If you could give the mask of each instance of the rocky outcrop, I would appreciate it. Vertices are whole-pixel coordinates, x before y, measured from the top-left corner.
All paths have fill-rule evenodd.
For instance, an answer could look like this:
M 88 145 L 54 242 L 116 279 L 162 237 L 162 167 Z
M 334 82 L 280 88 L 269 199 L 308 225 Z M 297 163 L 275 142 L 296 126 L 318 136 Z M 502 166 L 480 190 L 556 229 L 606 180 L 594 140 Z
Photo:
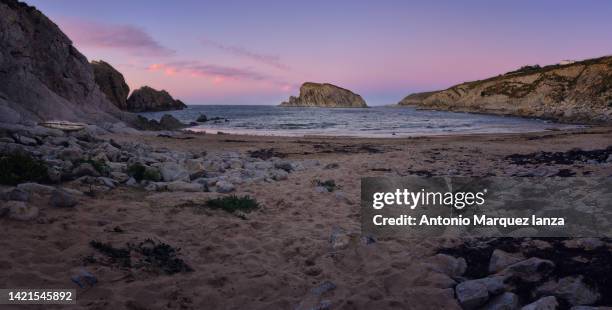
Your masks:
M 300 88 L 300 93 L 299 97 L 291 96 L 288 101 L 281 103 L 280 106 L 287 107 L 318 107 L 341 108 L 363 108 L 368 107 L 360 95 L 355 94 L 349 90 L 327 83 L 319 83 L 305 82 Z
M 145 86 L 133 91 L 127 101 L 127 110 L 134 112 L 155 111 L 177 110 L 185 108 L 187 107 L 182 101 L 173 99 L 169 93 L 164 90 L 159 91 L 147 86 Z
M 90 62 L 94 72 L 95 81 L 101 90 L 111 102 L 121 110 L 127 110 L 127 103 L 126 103 L 130 90 L 122 74 L 109 64 L 101 60 L 97 61 Z
M 37 9 L 15 0 L 0 0 L 0 122 L 20 123 L 56 119 L 94 123 L 103 122 L 115 122 L 121 119 L 128 120 L 131 116 L 123 113 L 108 100 L 95 83 L 93 70 L 87 60 L 72 44 L 71 40 L 51 21 Z
M 399 106 L 408 105 L 433 109 L 521 116 L 551 119 L 566 122 L 605 123 L 612 123 L 612 56 L 586 60 L 565 65 L 554 65 L 542 67 L 536 66 L 527 66 L 518 70 L 484 80 L 463 83 L 442 91 L 414 94 L 408 96 L 399 102 Z

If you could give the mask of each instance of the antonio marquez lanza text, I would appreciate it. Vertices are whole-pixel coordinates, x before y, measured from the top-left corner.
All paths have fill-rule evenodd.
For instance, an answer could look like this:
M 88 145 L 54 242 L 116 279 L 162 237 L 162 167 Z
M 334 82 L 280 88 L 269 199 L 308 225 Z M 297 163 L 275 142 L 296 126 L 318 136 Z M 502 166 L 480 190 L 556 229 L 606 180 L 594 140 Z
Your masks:
M 472 226 L 500 226 L 504 227 L 513 226 L 565 226 L 565 218 L 561 217 L 537 217 L 533 215 L 530 217 L 490 217 L 486 215 L 473 215 L 473 217 L 464 217 L 460 215 L 455 217 L 444 217 L 440 216 L 434 217 L 429 217 L 423 214 L 419 219 L 414 216 L 403 215 L 398 217 L 386 217 L 382 215 L 376 215 L 372 218 L 374 225 L 380 226 Z

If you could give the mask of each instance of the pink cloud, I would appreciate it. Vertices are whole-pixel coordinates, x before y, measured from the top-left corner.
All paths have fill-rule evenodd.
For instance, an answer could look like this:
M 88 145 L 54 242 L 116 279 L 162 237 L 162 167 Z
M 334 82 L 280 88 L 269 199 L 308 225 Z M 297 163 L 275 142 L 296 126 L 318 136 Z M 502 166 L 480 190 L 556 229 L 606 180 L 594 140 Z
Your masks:
M 178 73 L 182 73 L 189 76 L 196 77 L 202 76 L 207 77 L 211 77 L 217 81 L 231 79 L 238 80 L 245 79 L 259 81 L 268 81 L 280 84 L 286 84 L 278 81 L 274 78 L 258 72 L 248 69 L 244 69 L 210 64 L 206 64 L 196 61 L 175 61 L 177 62 L 161 63 L 155 63 L 148 66 L 147 70 L 152 72 L 161 71 L 167 75 L 173 75 Z
M 77 45 L 101 48 L 117 49 L 126 51 L 133 54 L 144 56 L 166 56 L 174 54 L 174 51 L 162 45 L 158 42 L 149 34 L 139 27 L 131 25 L 108 24 L 71 18 L 60 20 L 59 23 L 62 29 Z
M 206 46 L 211 46 L 234 55 L 252 60 L 278 69 L 287 71 L 291 69 L 289 66 L 281 62 L 279 56 L 269 55 L 259 53 L 251 51 L 245 48 L 237 46 L 230 46 L 214 41 L 205 39 L 201 42 Z

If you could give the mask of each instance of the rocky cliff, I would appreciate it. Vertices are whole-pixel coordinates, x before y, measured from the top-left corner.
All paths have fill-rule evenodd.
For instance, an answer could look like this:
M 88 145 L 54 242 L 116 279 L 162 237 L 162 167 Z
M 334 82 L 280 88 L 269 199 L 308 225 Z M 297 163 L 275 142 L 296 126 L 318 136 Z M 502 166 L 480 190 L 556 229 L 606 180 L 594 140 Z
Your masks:
M 94 123 L 101 122 L 113 122 L 122 119 L 133 119 L 131 115 L 123 113 L 112 104 L 100 90 L 94 80 L 94 73 L 88 61 L 72 44 L 71 40 L 51 21 L 35 8 L 14 0 L 0 0 L 0 122 L 17 123 L 56 119 Z
M 176 110 L 186 108 L 186 106 L 182 101 L 173 99 L 169 93 L 164 90 L 159 91 L 147 86 L 145 86 L 133 91 L 127 101 L 127 110 L 134 112 L 157 111 Z
M 410 105 L 434 109 L 522 116 L 544 118 L 567 122 L 600 123 L 612 123 L 612 56 L 598 58 L 586 60 L 565 65 L 554 65 L 542 67 L 536 66 L 527 66 L 518 70 L 484 80 L 463 83 L 441 91 L 408 95 L 398 105 Z
M 101 90 L 111 102 L 121 110 L 127 110 L 127 103 L 126 103 L 130 90 L 122 74 L 109 64 L 101 60 L 99 61 L 92 61 L 91 64 L 94 73 L 95 81 Z
M 287 107 L 328 107 L 339 108 L 343 107 L 358 108 L 363 108 L 368 107 L 360 95 L 355 94 L 349 90 L 331 84 L 323 83 L 324 84 L 319 83 L 305 82 L 300 88 L 300 94 L 298 98 L 291 96 L 288 101 L 281 103 L 280 106 Z

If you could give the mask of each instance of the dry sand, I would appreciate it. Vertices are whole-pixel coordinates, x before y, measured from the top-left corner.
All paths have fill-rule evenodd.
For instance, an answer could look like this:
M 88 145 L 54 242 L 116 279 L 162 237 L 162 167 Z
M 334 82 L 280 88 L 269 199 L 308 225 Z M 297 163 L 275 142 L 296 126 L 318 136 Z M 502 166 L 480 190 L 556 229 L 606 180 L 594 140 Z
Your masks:
M 163 241 L 181 249 L 180 255 L 195 271 L 170 275 L 159 275 L 136 270 L 123 270 L 114 265 L 90 264 L 84 267 L 97 276 L 99 283 L 92 288 L 77 290 L 78 304 L 67 308 L 109 309 L 294 309 L 312 288 L 327 280 L 331 281 L 338 287 L 323 297 L 331 301 L 334 309 L 411 309 L 458 308 L 452 289 L 436 288 L 441 283 L 421 265 L 423 258 L 433 254 L 440 240 L 407 240 L 389 239 L 366 245 L 354 240 L 345 250 L 331 251 L 329 239 L 333 228 L 337 226 L 358 234 L 360 228 L 359 197 L 361 176 L 400 176 L 412 174 L 509 175 L 514 169 L 503 156 L 538 151 L 566 151 L 572 148 L 595 149 L 612 145 L 612 128 L 596 128 L 583 130 L 526 134 L 425 137 L 409 139 L 290 138 L 223 135 L 194 135 L 190 140 L 122 135 L 113 136 L 117 141 L 137 140 L 158 146 L 212 152 L 225 150 L 242 151 L 271 148 L 291 159 L 318 159 L 322 166 L 338 162 L 338 169 L 313 169 L 289 174 L 288 180 L 237 186 L 236 194 L 253 196 L 263 205 L 262 209 L 248 215 L 246 220 L 222 211 L 197 209 L 185 206 L 186 202 L 203 202 L 222 193 L 153 193 L 123 186 L 95 197 L 82 197 L 75 209 L 42 208 L 38 222 L 28 223 L 0 219 L 0 288 L 76 288 L 69 278 L 82 267 L 84 258 L 96 252 L 88 243 L 94 239 L 118 246 L 150 238 Z M 315 192 L 314 179 L 334 179 L 341 187 L 340 194 Z M 589 171 L 593 175 L 612 175 L 612 164 L 571 166 L 579 174 Z M 28 306 L 29 309 L 66 308 L 66 306 Z

